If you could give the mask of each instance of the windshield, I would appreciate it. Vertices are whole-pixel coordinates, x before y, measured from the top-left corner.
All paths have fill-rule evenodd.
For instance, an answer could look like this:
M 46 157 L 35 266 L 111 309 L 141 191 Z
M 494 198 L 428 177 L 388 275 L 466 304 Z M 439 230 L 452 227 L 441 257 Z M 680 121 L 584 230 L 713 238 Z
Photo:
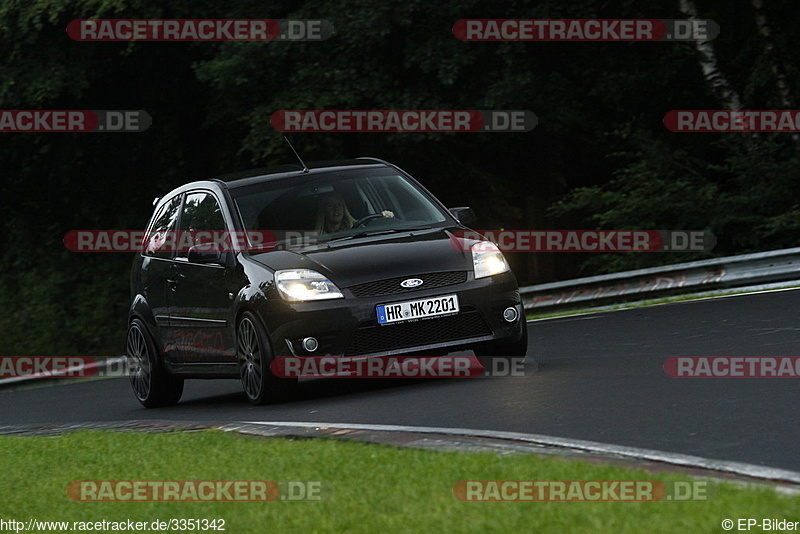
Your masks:
M 278 248 L 301 246 L 380 233 L 433 227 L 447 222 L 448 218 L 442 210 L 411 182 L 391 169 L 366 169 L 332 172 L 314 176 L 302 175 L 234 189 L 231 192 L 246 230 L 273 233 Z

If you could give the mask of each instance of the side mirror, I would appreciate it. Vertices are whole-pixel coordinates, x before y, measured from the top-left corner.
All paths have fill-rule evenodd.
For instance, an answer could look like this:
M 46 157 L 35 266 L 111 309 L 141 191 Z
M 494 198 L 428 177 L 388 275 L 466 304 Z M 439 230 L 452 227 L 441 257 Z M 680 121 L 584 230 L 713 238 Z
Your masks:
M 453 208 L 449 208 L 450 213 L 463 225 L 468 225 L 476 221 L 477 218 L 473 210 L 469 207 L 455 207 Z
M 206 244 L 195 245 L 189 248 L 188 255 L 188 260 L 191 263 L 206 264 L 217 264 L 224 265 L 226 264 L 225 251 L 221 250 L 218 244 L 214 243 L 204 243 Z

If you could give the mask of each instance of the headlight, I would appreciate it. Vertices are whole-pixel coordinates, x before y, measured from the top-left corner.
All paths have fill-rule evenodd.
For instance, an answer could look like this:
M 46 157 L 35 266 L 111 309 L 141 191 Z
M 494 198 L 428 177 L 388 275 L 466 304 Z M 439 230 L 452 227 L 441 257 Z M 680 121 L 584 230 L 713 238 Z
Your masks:
M 335 284 L 321 274 L 313 270 L 293 269 L 276 271 L 275 276 L 276 286 L 281 294 L 286 300 L 293 301 L 305 301 L 344 298 L 342 294 Z
M 509 271 L 510 268 L 504 257 L 495 244 L 487 241 L 482 241 L 471 246 L 475 276 L 476 279 L 494 275 Z

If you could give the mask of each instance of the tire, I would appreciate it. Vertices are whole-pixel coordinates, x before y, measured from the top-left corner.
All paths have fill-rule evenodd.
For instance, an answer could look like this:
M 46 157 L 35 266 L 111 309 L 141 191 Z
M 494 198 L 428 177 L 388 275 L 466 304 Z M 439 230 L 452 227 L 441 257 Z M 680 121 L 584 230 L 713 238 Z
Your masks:
M 153 408 L 170 406 L 178 403 L 182 395 L 184 386 L 184 380 L 172 376 L 164 369 L 163 364 L 158 357 L 158 351 L 147 329 L 142 321 L 134 318 L 129 327 L 127 342 L 127 356 L 130 373 L 131 386 L 138 401 L 146 408 Z
M 237 361 L 243 389 L 249 402 L 254 405 L 271 404 L 283 402 L 291 398 L 297 387 L 297 378 L 278 378 L 272 373 L 270 366 L 273 356 L 265 329 L 253 313 L 245 311 L 238 323 L 236 331 Z

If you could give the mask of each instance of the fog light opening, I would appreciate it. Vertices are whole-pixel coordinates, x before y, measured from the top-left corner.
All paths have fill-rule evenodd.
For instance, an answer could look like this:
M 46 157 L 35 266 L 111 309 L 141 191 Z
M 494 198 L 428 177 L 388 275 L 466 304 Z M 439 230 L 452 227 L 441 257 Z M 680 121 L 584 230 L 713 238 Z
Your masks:
M 515 307 L 509 307 L 504 310 L 503 315 L 504 320 L 509 323 L 516 322 L 519 317 L 519 313 Z
M 308 352 L 312 352 L 316 351 L 319 346 L 317 339 L 313 337 L 307 337 L 302 339 L 302 346 L 304 350 Z

